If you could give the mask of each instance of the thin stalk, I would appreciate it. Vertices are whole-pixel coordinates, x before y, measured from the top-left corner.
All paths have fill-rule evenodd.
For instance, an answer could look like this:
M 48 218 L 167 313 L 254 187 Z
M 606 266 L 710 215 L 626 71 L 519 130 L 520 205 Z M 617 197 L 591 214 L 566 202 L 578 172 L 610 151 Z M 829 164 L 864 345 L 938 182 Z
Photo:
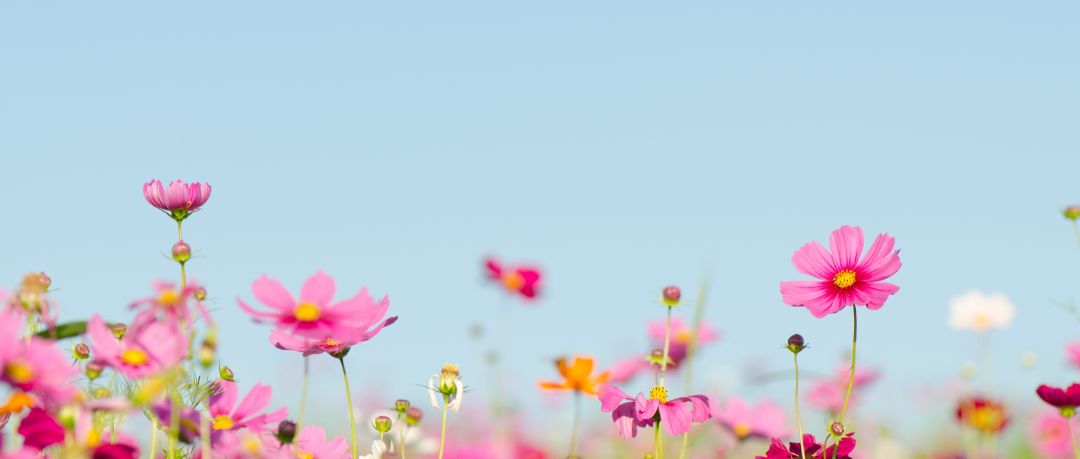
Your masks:
M 656 434 L 655 441 L 656 455 L 657 459 L 663 459 L 663 451 L 661 429 L 661 421 L 657 419 L 656 426 Z
M 1078 449 L 1076 440 L 1073 431 L 1071 420 L 1070 418 L 1066 417 L 1066 421 L 1068 426 L 1070 437 L 1074 451 L 1074 456 L 1076 459 L 1080 459 L 1080 449 Z
M 210 431 L 209 397 L 204 398 L 204 404 L 206 411 L 203 416 L 200 417 L 200 439 L 202 455 L 202 458 L 211 458 Z
M 439 459 L 442 459 L 443 455 L 444 448 L 446 435 L 446 428 L 447 410 L 450 399 L 449 395 L 444 394 L 444 401 L 442 421 L 441 435 L 439 453 Z
M 857 306 L 852 304 L 853 316 L 853 330 L 852 353 L 852 358 L 850 370 L 850 375 L 849 386 L 847 390 L 843 407 L 839 421 L 841 425 L 843 425 L 850 397 L 854 383 L 856 364 L 856 352 L 857 330 Z M 833 457 L 835 457 L 838 447 L 834 447 Z M 830 429 L 829 437 L 834 437 Z M 840 438 L 837 437 L 836 445 L 838 445 Z M 828 436 L 825 441 L 828 442 Z
M 355 424 L 354 419 L 354 414 L 351 399 L 351 393 L 349 386 L 347 375 L 343 359 L 343 357 L 338 359 L 341 364 L 347 396 L 350 419 L 350 430 L 352 434 L 352 458 L 357 459 L 356 440 Z
M 156 417 L 153 413 L 153 411 L 149 411 L 151 418 L 152 427 L 151 442 L 150 446 L 149 451 L 148 459 L 154 459 L 157 441 L 157 432 L 158 430 Z
M 171 398 L 169 441 L 170 457 L 175 459 L 179 457 L 176 448 L 176 441 L 179 435 L 180 411 L 178 400 L 179 396 L 176 392 L 176 387 L 173 385 L 173 392 Z
M 661 364 L 660 381 L 660 386 L 664 386 L 665 375 L 666 371 L 668 356 L 669 353 L 670 337 L 671 313 L 672 307 L 669 306 L 667 312 L 667 322 L 665 334 L 665 342 L 663 356 L 663 360 Z
M 682 447 L 679 458 L 684 459 L 688 444 L 689 432 L 688 430 L 685 434 L 684 432 L 684 437 Z
M 178 234 L 180 242 L 181 241 L 183 240 L 182 237 L 181 220 L 177 220 L 178 230 Z
M 796 415 L 801 449 L 801 458 L 806 459 L 805 444 L 803 440 L 803 431 L 801 425 L 801 416 L 799 406 L 799 400 L 798 396 L 799 392 L 798 386 L 799 382 L 797 359 L 797 353 L 793 352 L 795 369 L 795 395 L 794 395 Z
M 660 448 L 661 450 L 660 444 L 661 440 L 660 439 L 660 425 L 658 421 L 655 426 L 654 443 L 654 456 L 660 459 Z
M 575 457 L 577 449 L 580 414 L 580 405 L 581 395 L 580 391 L 574 391 L 574 414 L 572 432 L 570 447 L 569 457 Z
M 398 421 L 400 436 L 399 442 L 399 446 L 400 452 L 402 459 L 406 458 L 404 441 L 405 433 L 405 423 L 402 418 L 404 414 L 399 412 L 398 415 Z
M 1080 228 L 1078 228 L 1077 221 L 1074 219 L 1072 222 L 1074 233 L 1076 237 L 1078 244 L 1079 246 L 1080 244 Z
M 308 388 L 309 378 L 309 365 L 308 356 L 304 356 L 304 370 L 302 388 L 301 398 L 298 417 L 298 425 L 301 431 L 303 429 Z
M 186 287 L 186 279 L 185 264 L 184 262 L 180 262 L 181 272 L 181 291 L 183 291 Z
M 687 355 L 684 360 L 686 368 L 684 385 L 685 384 L 684 394 L 690 394 L 692 389 L 693 365 L 693 359 L 696 355 L 698 344 L 700 327 L 703 319 L 703 312 L 707 290 L 707 282 L 708 276 L 707 273 L 705 279 L 703 279 L 696 302 L 691 331 L 690 338 L 687 348 Z

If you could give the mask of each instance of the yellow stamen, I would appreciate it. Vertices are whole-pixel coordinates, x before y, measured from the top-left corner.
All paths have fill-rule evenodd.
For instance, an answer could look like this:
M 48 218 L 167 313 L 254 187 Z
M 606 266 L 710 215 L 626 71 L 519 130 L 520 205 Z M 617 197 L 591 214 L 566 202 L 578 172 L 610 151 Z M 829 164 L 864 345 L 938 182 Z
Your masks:
M 127 349 L 121 356 L 121 360 L 131 365 L 135 366 L 139 366 L 145 364 L 148 360 L 147 354 L 140 350 L 134 349 Z
M 662 404 L 667 402 L 668 392 L 664 386 L 653 386 L 650 391 L 649 398 L 652 399 L 658 399 Z
M 340 343 L 328 338 L 326 341 L 325 345 L 328 346 L 335 346 Z
M 158 302 L 163 305 L 168 306 L 173 306 L 178 302 L 180 298 L 178 294 L 172 289 L 169 289 L 162 292 L 159 296 Z
M 15 382 L 21 384 L 31 382 L 35 375 L 31 367 L 24 362 L 20 361 L 16 361 L 6 366 L 5 371 L 10 378 Z
M 243 441 L 244 448 L 254 455 L 261 452 L 261 447 L 259 439 L 255 436 L 247 436 Z
M 739 423 L 734 426 L 734 432 L 739 439 L 743 439 L 747 438 L 750 434 L 751 430 L 747 424 L 743 423 Z
M 836 274 L 833 280 L 834 285 L 839 288 L 842 289 L 852 286 L 856 281 L 856 275 L 854 271 L 850 270 L 843 270 Z
M 296 454 L 297 458 L 302 459 L 313 459 L 313 454 L 297 449 Z
M 319 319 L 321 312 L 318 306 L 308 303 L 301 303 L 295 311 L 295 315 L 296 319 L 305 322 L 311 322 Z
M 213 428 L 217 430 L 230 429 L 233 427 L 233 422 L 228 415 L 217 415 L 213 420 Z
M 101 435 L 96 429 L 91 429 L 88 434 L 86 444 L 91 447 L 95 447 L 100 443 Z
M 524 286 L 525 282 L 524 277 L 520 274 L 516 272 L 511 272 L 503 275 L 501 280 L 508 289 L 514 290 L 518 290 Z

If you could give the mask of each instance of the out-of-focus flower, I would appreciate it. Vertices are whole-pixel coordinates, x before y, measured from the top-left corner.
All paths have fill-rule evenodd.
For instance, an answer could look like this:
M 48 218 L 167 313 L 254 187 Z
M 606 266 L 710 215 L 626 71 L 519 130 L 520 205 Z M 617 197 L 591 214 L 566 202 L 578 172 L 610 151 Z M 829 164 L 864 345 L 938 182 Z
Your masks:
M 201 287 L 194 281 L 188 282 L 186 287 L 181 290 L 176 289 L 174 282 L 154 281 L 151 286 L 156 291 L 156 295 L 138 300 L 129 305 L 131 309 L 146 307 L 146 313 L 155 318 L 159 312 L 167 318 L 170 325 L 177 326 L 181 321 L 187 323 L 191 315 L 187 304 L 193 297 L 194 290 Z M 207 312 L 201 305 L 197 306 L 199 314 L 207 317 Z
M 1075 383 L 1064 389 L 1041 384 L 1036 390 L 1037 395 L 1046 403 L 1059 409 L 1062 415 L 1067 418 L 1075 414 L 1075 408 L 1080 405 L 1080 384 Z
M 211 193 L 211 186 L 207 183 L 203 184 L 198 182 L 187 184 L 179 180 L 170 183 L 167 189 L 163 189 L 161 181 L 154 180 L 144 184 L 143 190 L 146 201 L 155 207 L 164 211 L 177 221 L 182 221 L 199 209 L 207 202 Z
M 416 407 L 410 407 L 405 413 L 405 417 L 407 425 L 412 426 L 418 425 L 423 416 L 423 411 Z
M 439 374 L 433 375 L 429 380 L 429 394 L 432 405 L 437 409 L 441 409 L 437 401 L 436 393 L 442 394 L 452 412 L 458 412 L 464 391 L 464 386 L 460 378 L 460 373 L 456 365 L 446 364 L 441 370 Z M 439 381 L 435 384 L 436 379 Z
M 9 310 L 0 312 L 0 379 L 22 391 L 34 391 L 50 401 L 64 403 L 74 395 L 74 389 L 68 385 L 68 379 L 78 374 L 78 369 L 69 364 L 67 357 L 50 342 L 34 336 L 28 341 L 17 335 L 23 321 L 18 313 Z
M 178 435 L 180 441 L 191 444 L 199 437 L 200 422 L 201 420 L 198 411 L 186 406 L 181 406 L 177 417 L 179 426 Z M 162 400 L 154 405 L 153 408 L 159 422 L 167 429 L 171 429 L 172 411 L 171 401 L 167 400 Z
M 613 363 L 607 371 L 608 375 L 607 383 L 619 384 L 627 382 L 640 372 L 650 370 L 653 365 L 645 358 L 639 356 L 619 360 Z M 669 369 L 673 366 L 669 362 Z
M 668 356 L 672 361 L 668 367 L 668 371 L 677 368 L 688 355 L 690 343 L 693 337 L 693 331 L 692 326 L 676 316 L 671 318 L 670 341 Z M 698 325 L 697 348 L 719 341 L 721 335 L 704 320 Z M 667 321 L 649 321 L 648 326 L 648 333 L 654 344 L 662 348 L 667 330 Z
M 374 440 L 372 446 L 372 450 L 370 454 L 359 457 L 365 459 L 380 459 L 389 452 L 390 453 L 394 452 L 393 444 L 392 442 L 388 451 L 386 445 L 382 440 Z
M 290 456 L 286 448 L 282 448 L 275 442 L 270 441 L 266 438 L 269 434 L 265 432 L 255 432 L 247 430 L 233 431 L 227 430 L 213 433 L 219 437 L 213 444 L 213 459 L 296 459 L 296 456 Z M 201 448 L 195 448 L 195 459 L 201 459 Z
M 1074 367 L 1076 369 L 1080 369 L 1080 339 L 1071 343 L 1067 344 L 1065 348 L 1065 352 L 1069 361 Z
M 112 367 L 129 378 L 143 378 L 160 373 L 180 363 L 184 358 L 188 349 L 187 339 L 174 328 L 157 321 L 146 318 L 135 321 L 123 340 L 118 340 L 96 313 L 87 324 L 87 333 L 92 341 L 96 359 Z
M 312 425 L 303 429 L 293 444 L 286 447 L 290 457 L 302 459 L 343 459 L 351 457 L 345 438 L 337 437 L 328 443 L 325 431 L 320 427 Z
M 961 401 L 956 411 L 956 417 L 961 423 L 986 434 L 998 434 L 1007 426 L 1009 419 L 1006 408 L 1000 403 L 981 397 L 971 397 Z
M 214 383 L 213 392 L 209 398 L 209 411 L 215 436 L 220 431 L 247 428 L 255 432 L 265 432 L 267 424 L 277 424 L 288 416 L 287 406 L 269 414 L 255 414 L 261 411 L 270 403 L 272 396 L 272 387 L 257 383 L 237 406 L 238 392 L 235 382 L 220 380 Z
M 297 431 L 297 425 L 293 422 L 289 420 L 283 420 L 278 425 L 278 429 L 274 434 L 274 435 L 282 445 L 291 444 L 296 437 Z M 325 440 L 325 433 L 324 438 Z
M 0 406 L 0 415 L 11 414 L 18 414 L 24 409 L 29 408 L 34 406 L 34 398 L 26 393 L 20 391 L 16 391 L 11 395 L 6 403 L 2 406 Z
M 977 290 L 972 290 L 962 295 L 954 298 L 950 301 L 949 308 L 950 312 L 948 320 L 949 326 L 958 330 L 970 330 L 983 333 L 991 328 L 1006 328 L 1015 315 L 1015 307 L 1004 294 L 998 293 L 987 295 Z
M 667 390 L 662 386 L 654 386 L 647 400 L 641 391 L 636 397 L 632 397 L 614 386 L 605 384 L 600 386 L 598 393 L 602 412 L 612 412 L 612 418 L 621 436 L 625 439 L 636 437 L 637 427 L 652 426 L 654 421 L 660 421 L 663 428 L 669 435 L 677 436 L 689 431 L 693 422 L 701 423 L 713 417 L 708 398 L 701 395 L 693 395 L 667 400 Z
M 807 458 L 824 459 L 851 459 L 850 455 L 854 450 L 856 443 L 855 439 L 847 436 L 839 440 L 839 444 L 835 444 L 824 450 L 822 445 L 816 443 L 815 438 L 810 434 L 803 434 L 803 443 L 791 441 L 786 449 L 779 438 L 773 438 L 765 456 L 757 456 L 756 459 L 797 459 L 803 457 L 803 448 Z
M 385 327 L 394 324 L 397 320 L 397 315 L 383 320 L 390 305 L 388 297 L 384 297 L 380 302 L 376 303 L 364 287 L 351 301 L 355 302 L 360 313 L 353 318 L 347 327 L 339 327 L 331 335 L 321 339 L 313 339 L 295 336 L 281 330 L 271 330 L 269 342 L 279 349 L 302 352 L 304 356 L 308 356 L 325 352 L 332 355 L 339 354 L 349 347 L 371 339 Z
M 566 390 L 579 391 L 591 395 L 597 395 L 598 385 L 606 382 L 608 376 L 606 371 L 594 376 L 592 375 L 595 360 L 591 357 L 581 356 L 574 356 L 573 365 L 567 365 L 567 358 L 559 358 L 556 362 L 557 369 L 564 379 L 562 382 L 545 380 L 539 381 L 539 387 L 546 389 Z
M 59 314 L 59 310 L 52 298 L 48 294 L 52 280 L 43 273 L 32 272 L 25 275 L 17 291 L 7 299 L 8 308 L 22 314 L 26 314 L 34 312 L 38 313 L 38 318 L 44 322 L 50 329 L 54 327 Z
M 839 363 L 834 367 L 834 375 L 830 378 L 819 379 L 814 382 L 808 392 L 806 401 L 811 407 L 833 414 L 839 413 L 843 410 L 848 386 L 851 382 L 850 364 Z M 878 379 L 880 373 L 875 369 L 864 365 L 856 368 L 851 397 L 847 403 L 854 405 L 858 402 L 861 390 Z
M 1065 459 L 1073 457 L 1073 451 L 1069 428 L 1069 423 L 1073 423 L 1073 428 L 1080 430 L 1080 422 L 1062 417 L 1059 413 L 1051 411 L 1042 411 L 1034 416 L 1028 431 L 1028 439 L 1033 449 L 1041 456 L 1050 459 Z
M 241 300 L 237 299 L 239 306 L 257 321 L 271 324 L 286 333 L 316 340 L 322 340 L 336 336 L 353 336 L 361 326 L 365 330 L 376 322 L 381 319 L 389 305 L 388 298 L 378 303 L 372 302 L 365 288 L 355 297 L 331 304 L 335 291 L 334 279 L 320 270 L 305 281 L 301 289 L 299 302 L 276 280 L 269 278 L 265 275 L 253 283 L 252 292 L 261 303 L 272 308 L 268 313 L 253 309 Z
M 497 259 L 490 257 L 486 260 L 487 278 L 498 282 L 508 291 L 517 293 L 528 299 L 533 299 L 538 295 L 539 289 L 539 283 L 541 279 L 541 273 L 539 269 L 534 267 L 525 265 L 512 267 L 502 265 Z
M 24 438 L 23 442 L 24 446 L 30 447 L 40 451 L 49 446 L 63 442 L 65 434 L 65 430 L 62 424 L 48 412 L 41 408 L 32 408 L 27 416 L 23 418 L 19 425 L 18 432 Z
M 860 259 L 864 241 L 862 229 L 845 225 L 830 235 L 830 250 L 826 250 L 821 244 L 815 241 L 805 245 L 794 254 L 792 262 L 798 272 L 817 278 L 822 281 L 799 281 L 781 282 L 781 291 L 784 304 L 806 307 L 817 319 L 837 312 L 850 305 L 860 305 L 872 310 L 880 309 L 890 295 L 894 294 L 900 289 L 896 285 L 880 282 L 894 274 L 901 268 L 901 262 L 898 256 L 899 251 L 892 251 L 896 240 L 886 233 L 878 235 L 867 253 Z
M 718 423 L 733 433 L 738 439 L 782 437 L 790 434 L 784 427 L 784 410 L 768 400 L 762 400 L 752 407 L 747 405 L 742 399 L 736 396 L 727 398 L 726 403 L 711 402 L 713 414 Z
M 673 285 L 666 287 L 662 290 L 662 302 L 666 305 L 670 307 L 675 307 L 680 304 L 681 296 L 681 291 L 679 287 Z

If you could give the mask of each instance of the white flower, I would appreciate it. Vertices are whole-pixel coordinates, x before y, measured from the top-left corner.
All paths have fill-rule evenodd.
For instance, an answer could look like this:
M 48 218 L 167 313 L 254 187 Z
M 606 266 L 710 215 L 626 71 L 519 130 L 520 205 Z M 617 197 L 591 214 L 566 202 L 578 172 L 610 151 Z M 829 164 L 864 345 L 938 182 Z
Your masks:
M 951 300 L 949 306 L 950 312 L 948 320 L 950 327 L 960 330 L 972 330 L 978 332 L 984 332 L 991 328 L 1006 328 L 1015 315 L 1015 307 L 1004 294 L 998 293 L 987 295 L 977 290 L 972 290 Z
M 440 373 L 432 376 L 429 380 L 429 392 L 430 400 L 434 408 L 441 409 L 438 402 L 436 394 L 449 395 L 449 400 L 448 407 L 454 412 L 458 411 L 464 391 L 464 386 L 459 377 L 459 373 L 455 365 L 447 364 Z M 434 382 L 438 377 L 438 385 Z
M 365 459 L 381 459 L 382 455 L 386 453 L 387 449 L 385 443 L 380 440 L 374 440 L 372 446 L 372 450 L 371 454 L 359 457 Z M 394 448 L 392 442 L 389 449 L 389 453 L 394 453 Z

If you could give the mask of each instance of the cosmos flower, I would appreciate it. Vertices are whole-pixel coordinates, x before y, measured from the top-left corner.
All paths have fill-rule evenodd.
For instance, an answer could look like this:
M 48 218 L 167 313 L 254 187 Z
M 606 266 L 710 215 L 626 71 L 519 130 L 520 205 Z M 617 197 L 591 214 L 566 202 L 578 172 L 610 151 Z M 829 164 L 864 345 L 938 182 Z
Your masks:
M 34 336 L 27 340 L 17 335 L 23 320 L 16 312 L 8 310 L 0 313 L 0 379 L 21 391 L 35 392 L 48 401 L 62 403 L 69 401 L 75 393 L 74 388 L 68 385 L 69 380 L 78 374 L 78 369 L 70 365 L 68 358 L 63 352 L 55 348 L 51 342 Z
M 539 387 L 546 389 L 566 390 L 579 391 L 591 395 L 597 395 L 598 385 L 606 381 L 608 376 L 606 371 L 594 376 L 592 374 L 595 360 L 591 357 L 575 356 L 572 365 L 567 365 L 567 358 L 559 358 L 556 362 L 556 367 L 564 379 L 562 382 L 543 380 L 539 381 Z
M 651 369 L 653 364 L 643 357 L 638 356 L 624 359 L 618 360 L 611 365 L 607 371 L 608 375 L 607 383 L 619 384 L 624 383 L 630 380 L 639 373 Z
M 188 349 L 187 338 L 179 333 L 175 328 L 145 317 L 141 320 L 136 320 L 129 329 L 122 340 L 118 339 L 111 329 L 105 324 L 99 315 L 95 314 L 87 324 L 87 333 L 93 343 L 92 347 L 96 360 L 110 366 L 130 379 L 143 378 L 161 373 L 181 362 L 184 358 Z
M 1009 419 L 1006 408 L 1000 403 L 981 397 L 971 397 L 961 401 L 956 411 L 956 417 L 961 423 L 987 434 L 998 434 L 1008 425 Z
M 361 328 L 366 329 L 378 322 L 385 314 L 389 304 L 388 298 L 378 303 L 373 302 L 364 289 L 353 298 L 330 304 L 335 292 L 335 284 L 333 278 L 319 271 L 305 281 L 301 289 L 299 302 L 276 280 L 269 278 L 265 275 L 253 283 L 252 292 L 261 303 L 272 308 L 268 313 L 253 309 L 241 300 L 237 299 L 239 306 L 257 321 L 271 324 L 286 333 L 316 340 L 322 340 L 336 336 L 351 335 Z
M 856 441 L 849 434 L 841 439 L 838 445 L 831 446 L 824 450 L 822 445 L 816 443 L 815 438 L 810 434 L 803 434 L 803 443 L 791 441 L 786 449 L 780 439 L 774 437 L 765 456 L 757 456 L 756 459 L 799 459 L 803 457 L 803 447 L 807 458 L 822 459 L 851 459 L 850 455 L 855 447 Z
M 219 380 L 214 383 L 213 393 L 209 396 L 209 411 L 215 436 L 225 430 L 236 430 L 247 428 L 255 432 L 263 432 L 267 424 L 277 424 L 286 418 L 288 414 L 286 406 L 270 414 L 255 414 L 261 411 L 270 403 L 272 396 L 272 387 L 257 383 L 237 406 L 238 392 L 235 382 Z
M 345 459 L 351 457 L 345 438 L 337 437 L 328 443 L 326 439 L 326 433 L 322 428 L 313 425 L 302 429 L 293 443 L 286 447 L 290 457 L 302 459 Z
M 784 304 L 806 307 L 817 319 L 837 312 L 850 305 L 860 305 L 872 310 L 881 309 L 889 296 L 896 293 L 900 287 L 882 281 L 900 270 L 899 250 L 892 252 L 896 240 L 887 234 L 879 234 L 866 254 L 860 258 L 864 242 L 862 229 L 845 225 L 830 234 L 830 250 L 826 250 L 821 244 L 815 241 L 805 245 L 794 254 L 791 262 L 799 272 L 819 279 L 821 281 L 799 281 L 781 282 L 781 291 Z
M 201 288 L 195 281 L 188 282 L 185 288 L 181 290 L 175 289 L 175 283 L 163 281 L 153 281 L 152 288 L 157 292 L 155 296 L 144 298 L 134 302 L 130 305 L 131 309 L 146 307 L 146 313 L 155 316 L 159 313 L 166 317 L 170 325 L 177 326 L 182 322 L 187 323 L 190 316 L 188 302 L 192 300 L 192 293 Z M 199 314 L 207 315 L 206 310 L 198 303 Z
M 1073 457 L 1072 442 L 1070 436 L 1069 423 L 1073 424 L 1074 429 L 1080 430 L 1080 424 L 1077 420 L 1064 418 L 1059 413 L 1052 411 L 1043 411 L 1035 415 L 1029 427 L 1028 434 L 1028 440 L 1034 450 L 1042 457 L 1053 459 L 1065 459 Z
M 359 310 L 363 311 L 362 319 L 347 327 L 338 327 L 331 336 L 317 340 L 291 335 L 285 331 L 277 330 L 271 331 L 269 342 L 279 349 L 302 352 L 304 356 L 308 356 L 325 352 L 332 355 L 340 353 L 349 347 L 371 339 L 385 327 L 391 325 L 397 321 L 396 315 L 383 321 L 389 307 L 388 297 L 384 297 L 380 302 L 376 304 L 365 288 L 353 299 L 359 306 Z M 369 330 L 374 324 L 375 328 Z
M 153 206 L 164 211 L 177 221 L 182 221 L 203 206 L 210 197 L 211 187 L 208 183 L 204 184 L 199 183 L 187 184 L 179 180 L 171 182 L 167 189 L 163 189 L 161 181 L 154 180 L 144 184 L 144 199 Z
M 613 420 L 623 439 L 635 438 L 638 427 L 652 426 L 655 421 L 659 421 L 664 430 L 670 435 L 677 436 L 689 431 L 693 422 L 701 423 L 712 417 L 708 398 L 701 395 L 694 395 L 667 400 L 667 390 L 661 386 L 653 386 L 648 399 L 640 391 L 637 397 L 632 397 L 614 386 L 605 384 L 600 386 L 598 393 L 602 412 L 611 412 Z
M 181 406 L 177 417 L 179 422 L 178 439 L 182 442 L 192 444 L 199 436 L 200 424 L 200 420 L 199 412 L 192 408 L 185 406 Z M 159 423 L 167 429 L 171 429 L 172 413 L 172 408 L 170 399 L 164 399 L 152 406 Z
M 977 290 L 972 290 L 962 295 L 954 298 L 950 301 L 948 322 L 950 327 L 959 330 L 969 330 L 983 333 L 991 328 L 1005 329 L 1012 320 L 1015 314 L 1015 307 L 1004 294 L 998 293 L 986 295 Z
M 833 414 L 840 413 L 843 409 L 844 403 L 847 396 L 847 388 L 851 382 L 850 364 L 839 363 L 834 368 L 834 375 L 829 378 L 818 379 L 813 382 L 806 396 L 807 403 L 813 408 Z M 875 369 L 864 366 L 856 368 L 851 397 L 848 402 L 853 405 L 857 404 L 861 390 L 878 379 L 880 373 Z
M 671 370 L 678 367 L 688 354 L 690 342 L 692 338 L 692 326 L 683 321 L 679 316 L 671 317 L 671 332 L 668 356 L 673 363 L 668 365 L 667 370 Z M 697 344 L 698 348 L 720 340 L 720 334 L 704 320 L 699 324 L 698 331 Z M 648 322 L 648 333 L 654 344 L 662 348 L 664 343 L 667 324 L 665 320 L 657 320 Z
M 270 433 L 264 432 L 256 432 L 248 430 L 225 430 L 221 431 L 215 431 L 213 435 L 217 437 L 213 444 L 212 459 L 298 459 L 289 455 L 285 448 L 280 448 L 279 444 L 268 439 Z M 194 448 L 195 459 L 201 459 L 201 448 Z
M 1075 412 L 1075 408 L 1080 405 L 1080 384 L 1075 383 L 1064 389 L 1041 384 L 1036 390 L 1037 395 L 1046 403 L 1059 409 L 1064 417 L 1071 417 Z
M 457 412 L 461 403 L 464 391 L 464 385 L 460 379 L 460 373 L 456 365 L 446 364 L 441 370 L 439 374 L 433 375 L 429 380 L 429 394 L 432 405 L 437 409 L 441 409 L 437 400 L 436 393 L 442 394 L 444 399 L 446 400 L 451 411 Z M 437 379 L 438 383 L 434 383 Z
M 486 261 L 487 275 L 488 279 L 498 282 L 508 291 L 519 294 L 527 299 L 535 299 L 538 293 L 539 289 L 538 285 L 541 279 L 541 273 L 538 268 L 523 265 L 514 267 L 504 266 L 496 259 L 489 257 Z
M 23 418 L 18 427 L 18 433 L 23 436 L 23 445 L 40 451 L 52 445 L 64 442 L 65 430 L 63 426 L 53 415 L 41 408 L 36 407 L 31 409 L 27 416 Z
M 718 423 L 733 433 L 738 439 L 783 437 L 789 434 L 784 427 L 785 418 L 783 409 L 768 400 L 762 400 L 752 407 L 746 404 L 740 397 L 731 396 L 723 404 L 712 402 L 713 414 Z

